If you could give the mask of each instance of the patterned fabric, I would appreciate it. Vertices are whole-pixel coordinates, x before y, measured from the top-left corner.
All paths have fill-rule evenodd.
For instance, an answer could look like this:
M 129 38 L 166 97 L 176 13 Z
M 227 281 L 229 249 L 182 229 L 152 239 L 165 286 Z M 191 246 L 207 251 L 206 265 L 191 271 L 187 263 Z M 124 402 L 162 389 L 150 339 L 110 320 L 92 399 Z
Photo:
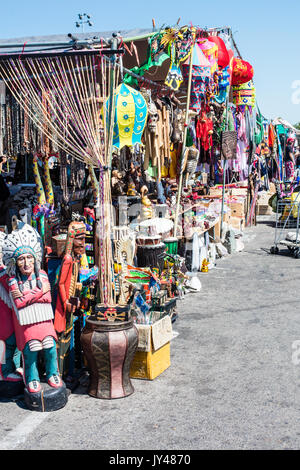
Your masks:
M 141 139 L 147 120 L 148 110 L 146 102 L 142 94 L 138 91 L 122 83 L 116 90 L 114 116 L 113 143 L 114 146 L 120 149 L 125 146 L 133 146 L 141 143 Z M 106 119 L 108 123 L 108 116 L 110 99 L 108 99 L 105 106 L 106 110 Z
M 190 63 L 190 60 L 192 60 L 192 81 L 190 99 L 190 107 L 200 113 L 201 108 L 202 98 L 204 97 L 212 79 L 211 65 L 208 59 L 203 52 L 198 44 L 195 44 L 192 57 L 188 58 L 182 66 L 182 72 L 185 80 L 188 80 Z
M 203 38 L 198 41 L 199 46 L 204 54 L 208 60 L 210 64 L 211 70 L 211 74 L 213 74 L 217 71 L 218 67 L 218 48 L 216 44 L 208 40 Z
M 256 96 L 255 88 L 252 80 L 248 82 L 241 85 L 235 86 L 233 86 L 233 103 L 237 106 L 242 110 L 246 110 L 246 107 L 250 107 L 252 108 L 255 106 Z
M 290 161 L 286 161 L 288 162 L 285 162 L 285 166 L 286 180 L 289 181 L 293 180 L 294 178 L 294 173 L 295 175 L 294 168 L 294 163 Z

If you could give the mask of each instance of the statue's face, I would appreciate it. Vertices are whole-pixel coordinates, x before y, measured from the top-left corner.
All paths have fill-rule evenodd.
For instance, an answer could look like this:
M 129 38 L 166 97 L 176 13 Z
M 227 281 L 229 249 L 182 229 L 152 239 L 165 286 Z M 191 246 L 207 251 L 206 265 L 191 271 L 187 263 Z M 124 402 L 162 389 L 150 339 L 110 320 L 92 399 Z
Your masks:
M 16 263 L 22 275 L 29 276 L 34 272 L 34 258 L 32 254 L 27 253 L 20 256 L 18 258 Z
M 85 251 L 85 233 L 74 238 L 73 245 L 73 251 L 75 255 L 83 255 Z

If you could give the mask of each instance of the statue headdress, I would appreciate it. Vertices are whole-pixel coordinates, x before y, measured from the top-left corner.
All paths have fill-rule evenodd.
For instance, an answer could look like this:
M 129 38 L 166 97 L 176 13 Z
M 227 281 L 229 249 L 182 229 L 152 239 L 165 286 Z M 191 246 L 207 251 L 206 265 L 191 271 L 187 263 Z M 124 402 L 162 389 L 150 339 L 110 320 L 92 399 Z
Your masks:
M 4 237 L 2 249 L 3 258 L 3 262 L 7 269 L 8 274 L 14 276 L 16 275 L 16 259 L 23 254 L 29 253 L 32 254 L 35 260 L 35 269 L 39 271 L 41 265 L 43 250 L 43 245 L 41 237 L 33 227 L 29 225 L 18 221 L 16 229 Z
M 68 227 L 68 231 L 66 247 L 66 254 L 70 254 L 72 253 L 73 245 L 74 238 L 78 236 L 86 233 L 86 226 L 84 222 L 80 221 L 73 220 L 69 225 Z

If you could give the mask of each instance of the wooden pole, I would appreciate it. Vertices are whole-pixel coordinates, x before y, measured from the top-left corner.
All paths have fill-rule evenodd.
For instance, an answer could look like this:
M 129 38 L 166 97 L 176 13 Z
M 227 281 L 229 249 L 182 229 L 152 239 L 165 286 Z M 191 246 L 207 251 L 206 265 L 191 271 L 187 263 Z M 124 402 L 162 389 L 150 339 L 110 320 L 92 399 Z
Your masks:
M 177 228 L 180 202 L 182 189 L 183 173 L 183 169 L 184 157 L 186 146 L 187 131 L 189 122 L 189 118 L 190 96 L 191 92 L 192 72 L 193 61 L 194 45 L 192 47 L 190 58 L 189 70 L 188 83 L 187 94 L 186 111 L 185 118 L 184 133 L 182 150 L 181 155 L 181 164 L 178 190 L 175 216 L 174 225 L 174 237 L 176 237 Z

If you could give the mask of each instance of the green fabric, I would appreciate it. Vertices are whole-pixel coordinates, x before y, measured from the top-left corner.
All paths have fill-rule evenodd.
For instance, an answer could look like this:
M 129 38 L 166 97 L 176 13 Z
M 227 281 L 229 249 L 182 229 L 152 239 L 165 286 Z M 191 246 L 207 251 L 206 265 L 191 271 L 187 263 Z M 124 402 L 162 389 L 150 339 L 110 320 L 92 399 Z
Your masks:
M 160 67 L 166 59 L 170 59 L 169 55 L 161 51 L 156 58 L 157 59 L 153 59 L 151 54 L 152 48 L 152 44 L 154 40 L 160 42 L 161 33 L 158 33 L 151 38 L 149 43 L 147 57 L 147 61 L 140 67 L 136 66 L 129 70 L 131 72 L 142 77 L 151 67 L 156 66 Z M 132 87 L 138 86 L 138 79 L 128 73 L 124 76 L 123 83 L 124 83 Z
M 288 132 L 288 129 L 286 128 L 282 125 L 278 125 L 277 127 L 276 125 L 276 128 L 279 134 L 284 134 L 285 136 Z
M 187 129 L 186 143 L 186 147 L 191 147 L 193 144 L 193 139 L 189 129 Z
M 263 117 L 258 107 L 258 113 L 256 117 L 256 123 L 259 130 L 257 133 L 255 130 L 255 134 L 254 138 L 256 145 L 260 145 L 263 140 L 264 136 Z
M 147 169 L 147 173 L 148 173 L 150 177 L 155 178 L 157 178 L 158 174 L 157 167 L 153 167 L 151 161 L 149 161 L 149 165 Z

